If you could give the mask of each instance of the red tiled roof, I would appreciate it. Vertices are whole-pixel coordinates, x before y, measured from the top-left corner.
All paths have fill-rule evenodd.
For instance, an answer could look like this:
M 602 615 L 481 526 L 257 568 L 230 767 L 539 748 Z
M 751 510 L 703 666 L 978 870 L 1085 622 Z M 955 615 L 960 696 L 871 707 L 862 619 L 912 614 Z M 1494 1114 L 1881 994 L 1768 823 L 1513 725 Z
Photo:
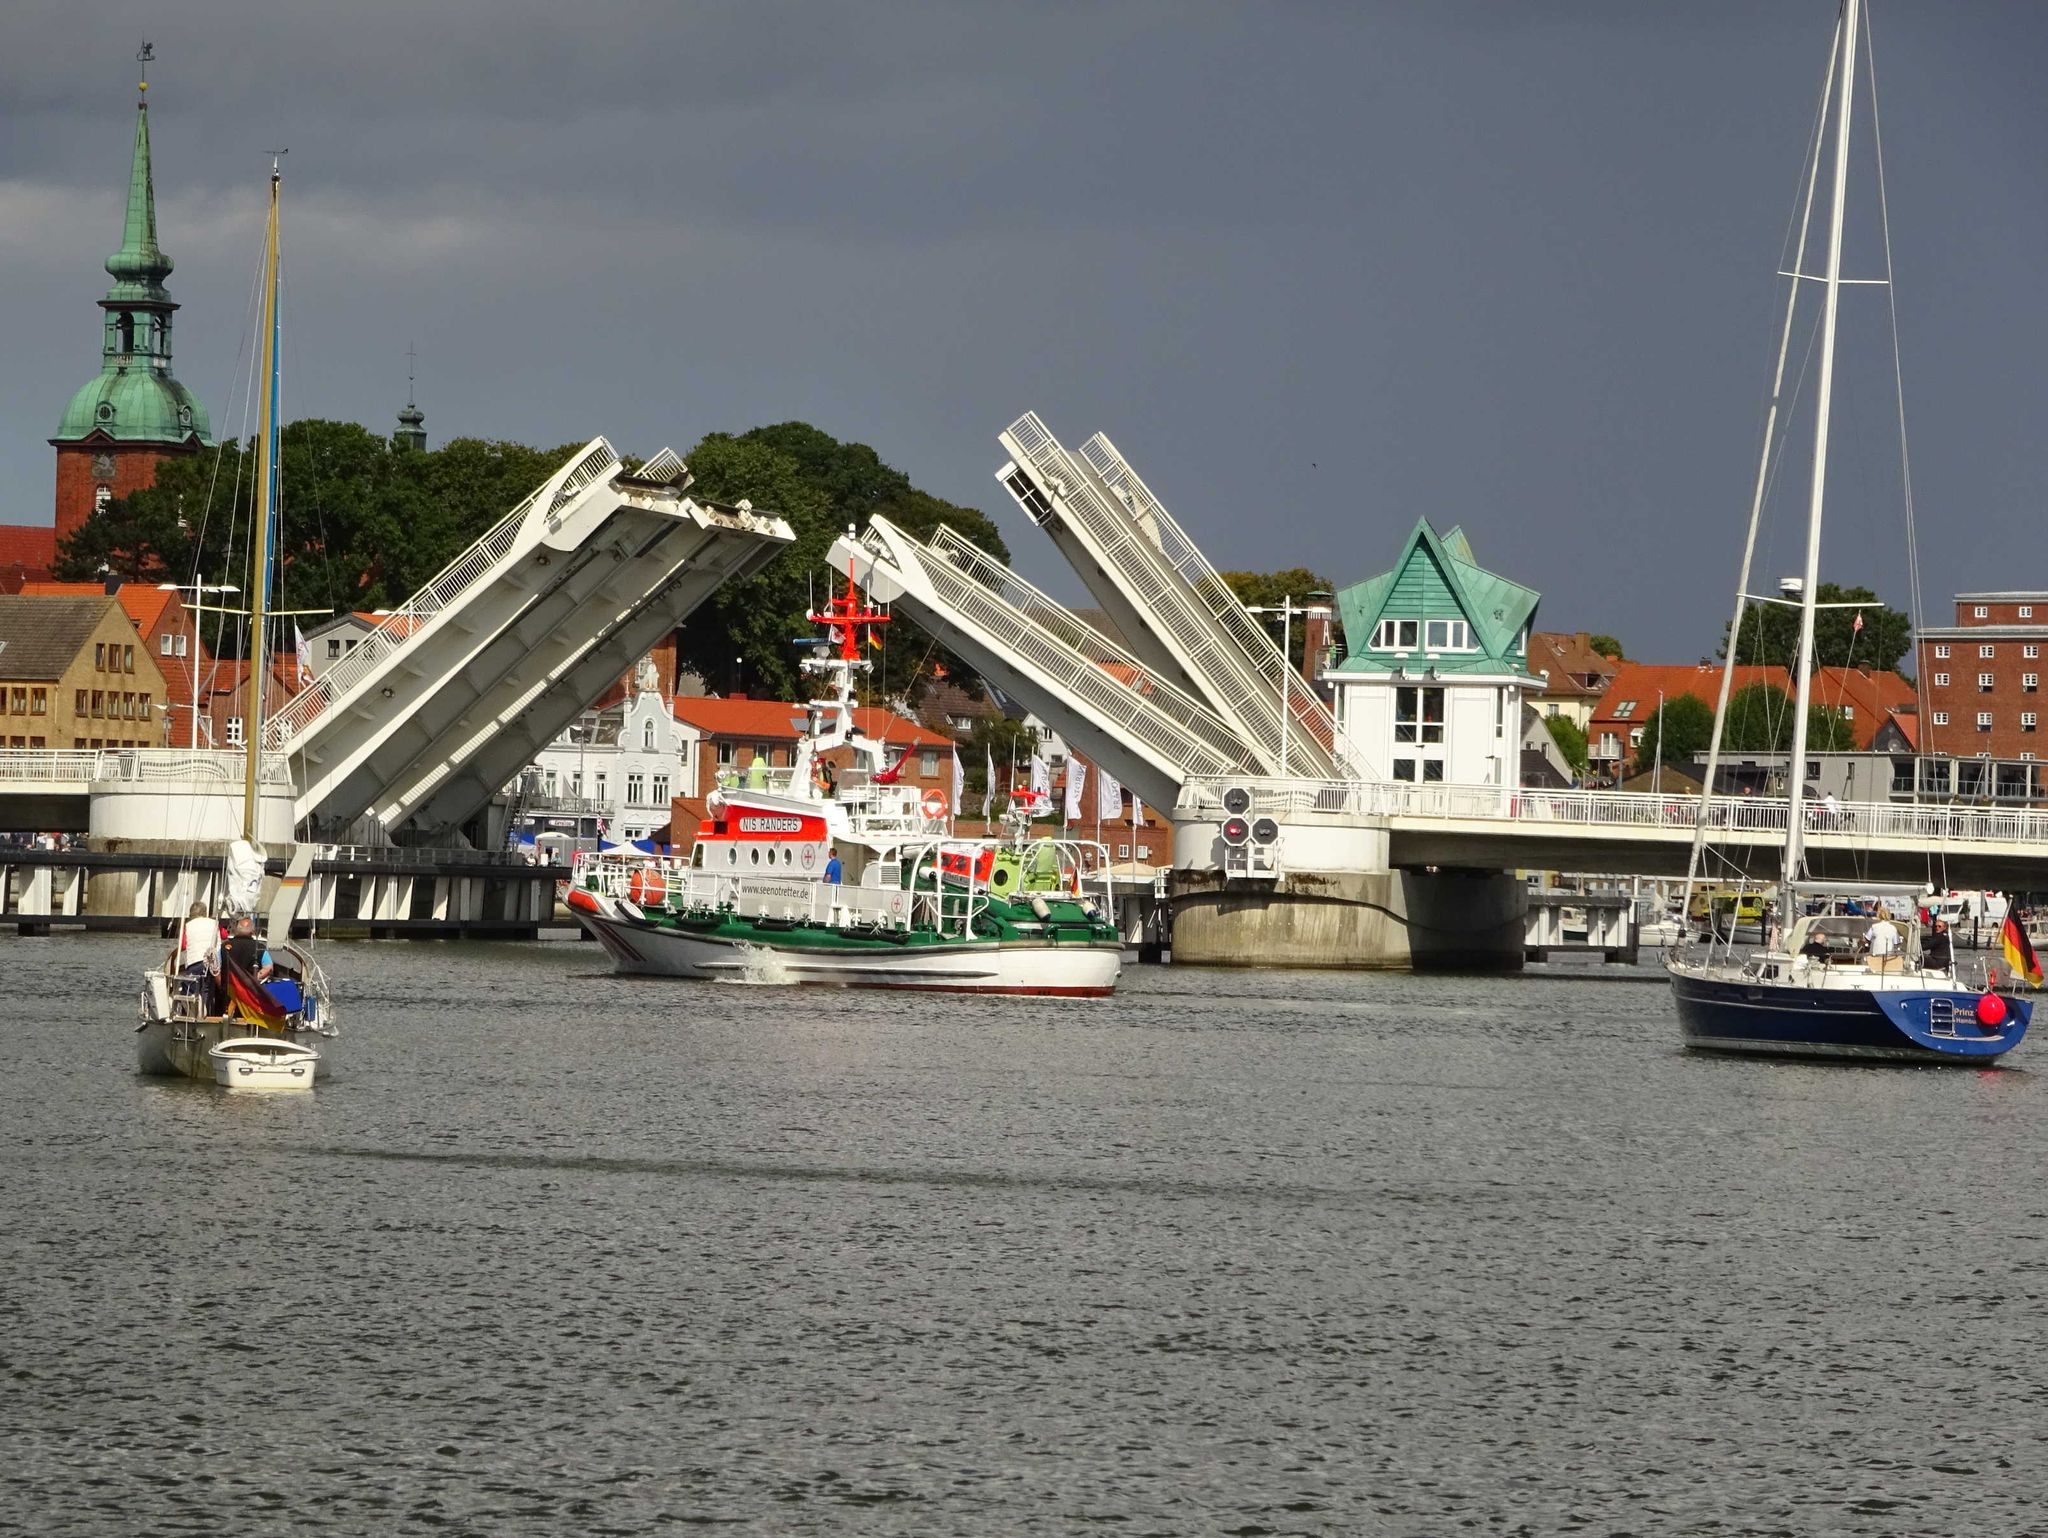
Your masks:
M 1642 725 L 1656 711 L 1660 690 L 1666 702 L 1688 693 L 1712 707 L 1718 699 L 1722 667 L 1718 664 L 1658 665 L 1623 662 L 1592 714 L 1588 736 L 1604 728 L 1625 730 Z M 1830 708 L 1851 707 L 1854 738 L 1859 749 L 1867 749 L 1885 721 L 1916 702 L 1915 688 L 1897 673 L 1831 667 L 1819 669 L 1814 681 L 1814 703 Z M 1735 668 L 1735 690 L 1763 682 L 1790 694 L 1789 670 L 1779 667 L 1746 665 Z M 1626 715 L 1616 714 L 1633 702 L 1635 708 Z
M 673 703 L 674 717 L 710 736 L 793 742 L 800 736 L 805 712 L 803 704 L 780 701 L 710 697 L 678 697 Z M 864 735 L 897 746 L 952 748 L 953 740 L 879 707 L 855 707 L 855 721 Z
M 18 565 L 24 568 L 30 577 L 46 577 L 58 554 L 55 526 L 0 525 L 0 573 L 4 573 Z

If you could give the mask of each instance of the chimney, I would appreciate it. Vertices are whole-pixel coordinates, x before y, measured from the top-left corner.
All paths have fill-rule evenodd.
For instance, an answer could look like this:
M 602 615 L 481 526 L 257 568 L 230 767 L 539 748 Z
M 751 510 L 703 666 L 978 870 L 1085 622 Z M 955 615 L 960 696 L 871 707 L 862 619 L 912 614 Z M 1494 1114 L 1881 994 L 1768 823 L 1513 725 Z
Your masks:
M 121 577 L 111 575 L 105 578 L 103 585 L 104 593 L 110 597 L 117 596 L 123 584 Z

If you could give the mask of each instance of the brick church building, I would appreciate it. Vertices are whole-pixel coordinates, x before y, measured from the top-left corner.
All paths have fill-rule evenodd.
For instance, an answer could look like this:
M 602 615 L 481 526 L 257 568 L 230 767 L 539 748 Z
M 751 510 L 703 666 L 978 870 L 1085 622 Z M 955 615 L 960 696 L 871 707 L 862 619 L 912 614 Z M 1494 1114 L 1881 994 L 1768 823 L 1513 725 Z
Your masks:
M 172 317 L 178 307 L 163 284 L 174 266 L 157 241 L 146 82 L 140 87 L 122 244 L 104 265 L 115 281 L 99 303 L 103 313 L 102 369 L 73 395 L 50 442 L 56 449 L 54 517 L 51 525 L 0 525 L 0 592 L 18 592 L 24 582 L 49 579 L 60 542 L 109 501 L 152 485 L 161 462 L 212 446 L 209 417 L 203 405 L 172 373 Z

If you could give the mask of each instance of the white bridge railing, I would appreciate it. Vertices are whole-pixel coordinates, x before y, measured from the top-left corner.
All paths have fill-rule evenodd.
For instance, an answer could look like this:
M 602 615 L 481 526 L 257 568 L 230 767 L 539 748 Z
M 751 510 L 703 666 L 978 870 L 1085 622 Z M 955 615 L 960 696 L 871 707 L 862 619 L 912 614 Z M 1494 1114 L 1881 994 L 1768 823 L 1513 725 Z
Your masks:
M 549 520 L 567 499 L 601 477 L 616 473 L 621 464 L 608 442 L 600 437 L 584 448 L 565 470 L 558 471 L 403 604 L 389 613 L 359 644 L 275 710 L 265 727 L 267 746 L 285 748 L 329 707 L 367 679 L 385 658 L 414 639 L 459 596 L 488 577 L 509 552 L 530 513 L 545 494 L 551 498 L 544 514 Z
M 1215 775 L 1185 782 L 1176 810 L 1183 814 L 1223 813 L 1225 791 L 1240 786 L 1251 795 L 1249 814 L 1310 823 L 1318 816 L 1508 822 L 1539 830 L 1577 828 L 1637 829 L 1689 838 L 1701 816 L 1701 798 L 1692 795 L 1531 789 L 1514 787 L 1399 782 L 1229 778 Z M 1807 830 L 1818 835 L 1836 834 L 1864 844 L 1957 840 L 2048 846 L 2048 811 L 1955 804 L 1839 803 L 1834 808 L 1810 799 L 1803 802 Z M 1718 797 L 1712 803 L 1711 827 L 1736 832 L 1781 833 L 1787 827 L 1788 803 L 1784 797 Z
M 84 787 L 96 782 L 243 784 L 245 756 L 241 750 L 199 750 L 142 748 L 94 750 L 0 749 L 0 793 L 10 785 L 68 783 Z M 280 754 L 263 755 L 260 784 L 291 785 L 289 762 Z

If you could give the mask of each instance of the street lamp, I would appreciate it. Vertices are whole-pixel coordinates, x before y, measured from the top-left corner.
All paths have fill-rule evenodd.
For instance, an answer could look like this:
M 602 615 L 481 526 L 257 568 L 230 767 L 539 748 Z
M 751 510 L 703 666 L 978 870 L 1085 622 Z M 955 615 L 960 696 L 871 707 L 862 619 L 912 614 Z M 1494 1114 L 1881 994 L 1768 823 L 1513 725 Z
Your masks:
M 199 614 L 206 606 L 200 600 L 206 595 L 234 595 L 240 592 L 239 586 L 231 584 L 211 585 L 198 582 L 183 584 L 166 582 L 157 584 L 158 590 L 192 594 L 190 655 L 187 660 L 192 685 L 190 747 L 195 750 L 199 747 L 198 737 L 199 697 Z
M 1297 606 L 1291 594 L 1285 594 L 1280 606 L 1246 606 L 1247 613 L 1258 615 L 1280 614 L 1284 623 L 1281 650 L 1283 666 L 1279 678 L 1281 715 L 1280 770 L 1283 776 L 1289 774 L 1289 726 L 1292 713 L 1290 681 L 1293 670 L 1291 655 L 1291 621 L 1295 615 L 1329 617 L 1332 611 L 1328 606 L 1334 594 L 1317 589 L 1305 595 L 1312 602 Z

